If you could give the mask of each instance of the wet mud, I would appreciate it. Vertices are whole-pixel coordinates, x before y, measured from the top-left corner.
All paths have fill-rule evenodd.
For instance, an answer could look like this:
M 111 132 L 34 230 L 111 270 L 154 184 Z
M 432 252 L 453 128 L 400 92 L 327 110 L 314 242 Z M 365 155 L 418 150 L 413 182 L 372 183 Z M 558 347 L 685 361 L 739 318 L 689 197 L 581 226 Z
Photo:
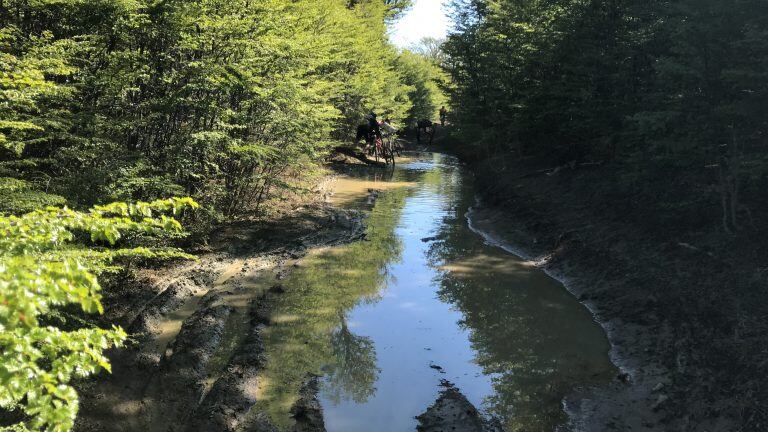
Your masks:
M 340 210 L 329 206 L 319 206 L 307 209 L 294 219 L 270 226 L 267 235 L 261 225 L 250 230 L 243 225 L 221 232 L 212 243 L 218 250 L 200 257 L 199 261 L 182 263 L 164 268 L 140 270 L 105 294 L 114 308 L 106 312 L 106 316 L 124 325 L 132 336 L 129 348 L 112 351 L 113 375 L 104 374 L 81 385 L 81 408 L 76 431 L 267 431 L 278 430 L 265 417 L 251 411 L 258 398 L 260 374 L 266 360 L 261 333 L 269 324 L 271 303 L 286 291 L 278 282 L 292 272 L 309 249 L 339 244 L 361 238 L 364 231 L 363 216 L 360 212 Z M 322 430 L 322 412 L 312 395 L 316 393 L 316 378 L 308 377 L 305 395 L 295 406 L 297 431 Z M 248 239 L 259 238 L 258 244 L 248 244 Z
M 470 432 L 502 432 L 501 426 L 494 420 L 484 419 L 482 415 L 452 383 L 444 381 L 442 385 L 444 387 L 435 403 L 428 408 L 425 412 L 417 417 L 418 423 L 417 432 L 449 432 L 453 431 Z

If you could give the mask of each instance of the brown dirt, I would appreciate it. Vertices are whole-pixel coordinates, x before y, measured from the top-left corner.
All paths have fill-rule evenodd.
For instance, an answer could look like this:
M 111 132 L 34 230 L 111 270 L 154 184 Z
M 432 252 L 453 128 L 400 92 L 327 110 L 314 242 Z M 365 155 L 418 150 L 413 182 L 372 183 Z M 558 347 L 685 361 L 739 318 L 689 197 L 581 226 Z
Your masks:
M 478 411 L 454 385 L 446 380 L 442 382 L 443 389 L 435 403 L 422 414 L 416 417 L 419 422 L 417 432 L 446 432 L 450 431 L 461 432 L 501 432 L 501 427 L 494 422 L 484 419 Z
M 210 250 L 194 262 L 184 262 L 160 268 L 135 270 L 111 284 L 105 291 L 107 310 L 103 319 L 121 324 L 130 331 L 133 342 L 129 348 L 112 351 L 113 375 L 104 374 L 81 385 L 81 408 L 75 431 L 233 431 L 237 430 L 260 431 L 276 430 L 261 416 L 248 414 L 256 400 L 259 372 L 266 362 L 259 332 L 266 324 L 271 297 L 282 295 L 284 288 L 274 289 L 293 267 L 293 263 L 313 247 L 334 245 L 358 238 L 364 233 L 361 213 L 314 204 L 299 209 L 292 215 L 279 220 L 257 223 L 240 223 L 221 229 L 212 235 Z M 296 409 L 298 413 L 310 413 L 297 416 L 297 428 L 307 424 L 316 426 L 318 414 L 311 416 L 313 406 L 307 396 Z M 308 427 L 299 430 L 322 430 Z M 322 425 L 322 411 L 318 416 Z

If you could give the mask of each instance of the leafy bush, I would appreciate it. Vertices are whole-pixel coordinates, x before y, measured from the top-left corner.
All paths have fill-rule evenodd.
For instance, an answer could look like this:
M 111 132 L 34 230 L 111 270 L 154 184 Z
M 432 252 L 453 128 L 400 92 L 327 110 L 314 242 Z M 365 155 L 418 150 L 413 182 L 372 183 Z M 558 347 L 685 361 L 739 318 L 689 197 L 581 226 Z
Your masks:
M 0 214 L 4 213 L 19 214 L 27 213 L 39 208 L 43 208 L 49 206 L 58 206 L 65 205 L 66 201 L 64 197 L 35 190 L 32 184 L 23 180 L 12 178 L 0 177 Z
M 148 203 L 125 204 L 119 203 L 96 207 L 87 212 L 50 207 L 20 216 L 0 216 L 0 361 L 0 408 L 21 410 L 27 420 L 15 426 L 16 430 L 68 431 L 72 428 L 78 409 L 78 395 L 70 383 L 74 379 L 86 377 L 102 369 L 109 371 L 111 366 L 103 351 L 122 344 L 127 334 L 120 328 L 81 328 L 69 331 L 41 324 L 42 318 L 67 305 L 77 305 L 86 313 L 102 313 L 98 274 L 112 268 L 115 259 L 134 257 L 189 257 L 177 250 L 152 250 L 144 248 L 87 248 L 74 242 L 77 233 L 86 234 L 94 244 L 115 245 L 126 232 L 140 232 L 153 235 L 181 231 L 181 226 L 175 219 L 161 213 L 176 213 L 187 207 L 198 207 L 193 200 L 176 198 Z

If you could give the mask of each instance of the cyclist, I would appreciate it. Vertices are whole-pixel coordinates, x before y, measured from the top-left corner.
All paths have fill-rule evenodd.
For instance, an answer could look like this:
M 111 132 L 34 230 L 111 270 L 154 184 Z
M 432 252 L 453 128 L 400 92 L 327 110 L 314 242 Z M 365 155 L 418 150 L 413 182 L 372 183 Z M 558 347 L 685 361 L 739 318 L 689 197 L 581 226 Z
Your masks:
M 380 126 L 378 122 L 376 113 L 372 111 L 369 115 L 368 119 L 370 138 L 370 142 L 375 142 L 376 137 L 377 138 L 381 139 L 382 137 Z
M 389 118 L 385 118 L 379 125 L 381 130 L 387 135 L 391 135 L 397 132 L 397 130 L 393 125 L 392 127 L 391 121 Z
M 385 138 L 385 144 L 387 147 L 389 152 L 394 155 L 395 153 L 400 155 L 400 149 L 396 145 L 395 134 L 397 133 L 398 129 L 393 126 L 389 118 L 385 118 L 385 119 L 380 125 L 380 127 L 383 132 Z

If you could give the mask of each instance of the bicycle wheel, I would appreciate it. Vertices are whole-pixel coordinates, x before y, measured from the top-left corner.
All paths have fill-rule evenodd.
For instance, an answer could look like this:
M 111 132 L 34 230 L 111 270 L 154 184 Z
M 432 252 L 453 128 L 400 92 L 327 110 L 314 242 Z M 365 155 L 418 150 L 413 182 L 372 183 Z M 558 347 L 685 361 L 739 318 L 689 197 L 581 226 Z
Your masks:
M 389 146 L 391 152 L 392 154 L 393 160 L 393 162 L 395 157 L 400 157 L 402 156 L 400 147 L 396 136 L 392 135 L 394 136 L 390 137 Z
M 393 167 L 395 164 L 395 156 L 392 137 L 391 139 L 391 137 L 387 139 L 387 141 L 385 147 L 386 154 L 388 158 L 388 163 L 390 163 L 390 161 Z

